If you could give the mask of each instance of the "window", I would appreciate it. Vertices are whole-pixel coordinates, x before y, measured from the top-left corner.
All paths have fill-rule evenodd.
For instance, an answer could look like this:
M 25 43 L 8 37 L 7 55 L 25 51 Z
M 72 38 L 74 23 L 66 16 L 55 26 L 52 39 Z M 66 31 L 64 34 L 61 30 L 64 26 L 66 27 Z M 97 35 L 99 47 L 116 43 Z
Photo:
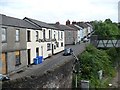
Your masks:
M 37 42 L 39 38 L 39 34 L 37 30 L 36 32 L 36 40 Z
M 49 40 L 51 37 L 51 31 L 49 29 Z
M 54 45 L 54 49 L 56 49 L 56 45 Z
M 63 47 L 63 41 L 61 44 L 61 47 Z
M 31 37 L 30 33 L 31 35 L 30 31 L 27 31 L 27 41 L 30 42 L 31 40 L 31 38 L 29 37 Z
M 60 34 L 58 30 L 58 41 L 60 38 Z
M 51 50 L 51 44 L 49 42 L 47 45 L 47 51 Z
M 2 42 L 6 42 L 7 38 L 6 39 L 7 34 L 6 36 L 7 32 L 6 34 L 6 28 L 2 28 Z
M 15 51 L 15 55 L 16 65 L 17 66 L 21 64 L 20 55 L 20 51 Z
M 59 47 L 59 42 L 58 43 L 57 41 L 56 46 Z
M 45 30 L 43 30 L 43 38 L 45 41 Z
M 20 31 L 18 30 L 16 30 L 16 41 L 19 41 L 20 39 Z
M 61 39 L 63 39 L 63 32 L 61 32 Z
M 54 32 L 54 40 L 55 38 L 55 30 Z

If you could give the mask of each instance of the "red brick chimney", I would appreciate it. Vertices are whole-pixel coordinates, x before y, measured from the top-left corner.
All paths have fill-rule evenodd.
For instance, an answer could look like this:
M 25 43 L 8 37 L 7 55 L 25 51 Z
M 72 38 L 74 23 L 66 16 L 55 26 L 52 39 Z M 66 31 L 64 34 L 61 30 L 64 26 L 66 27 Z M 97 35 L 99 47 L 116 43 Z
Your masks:
M 70 21 L 68 19 L 66 22 L 66 25 L 70 25 Z

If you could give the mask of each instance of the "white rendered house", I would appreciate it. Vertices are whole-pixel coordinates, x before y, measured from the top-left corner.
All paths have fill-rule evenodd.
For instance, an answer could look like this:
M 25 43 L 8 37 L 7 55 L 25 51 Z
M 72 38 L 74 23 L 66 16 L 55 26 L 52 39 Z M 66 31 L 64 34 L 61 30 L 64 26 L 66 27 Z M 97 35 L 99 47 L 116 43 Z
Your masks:
M 30 37 L 30 42 L 27 42 L 28 56 L 28 64 L 32 64 L 33 63 L 33 59 L 37 57 L 38 56 L 43 56 L 44 59 L 53 55 L 54 54 L 58 53 L 64 50 L 65 45 L 64 44 L 64 31 L 58 29 L 49 25 L 46 23 L 36 20 L 28 18 L 25 17 L 24 20 L 40 28 L 42 30 L 27 30 L 27 34 L 28 40 Z M 29 34 L 31 35 L 28 35 Z

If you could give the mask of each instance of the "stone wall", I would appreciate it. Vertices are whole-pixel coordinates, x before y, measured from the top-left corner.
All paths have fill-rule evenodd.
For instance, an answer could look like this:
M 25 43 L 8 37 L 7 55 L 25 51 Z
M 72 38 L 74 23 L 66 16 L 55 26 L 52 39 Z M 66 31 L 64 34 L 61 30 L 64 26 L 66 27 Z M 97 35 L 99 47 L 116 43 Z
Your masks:
M 41 75 L 32 76 L 20 78 L 15 80 L 4 82 L 3 81 L 3 85 L 2 85 L 5 90 L 6 87 L 6 90 L 8 90 L 9 87 L 9 89 L 12 88 L 29 88 L 29 90 L 36 90 L 38 88 L 71 88 L 72 86 L 72 68 L 73 60 L 69 60 L 71 61 L 67 62 L 60 66 L 57 66 L 55 69 L 51 70 L 48 71 Z

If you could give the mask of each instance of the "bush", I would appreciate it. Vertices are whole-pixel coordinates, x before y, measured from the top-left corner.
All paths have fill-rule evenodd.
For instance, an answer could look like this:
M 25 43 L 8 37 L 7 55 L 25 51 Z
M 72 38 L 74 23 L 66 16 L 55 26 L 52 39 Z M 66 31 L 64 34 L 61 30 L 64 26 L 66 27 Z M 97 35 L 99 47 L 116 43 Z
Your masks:
M 89 45 L 86 47 L 86 51 L 85 51 L 80 55 L 78 57 L 80 61 L 81 65 L 80 63 L 81 67 L 80 65 L 81 69 L 81 71 L 80 75 L 81 79 L 90 80 L 91 84 L 90 82 L 90 86 L 96 88 L 100 87 L 101 83 L 98 76 L 98 71 L 101 70 L 103 71 L 104 76 L 110 77 L 114 76 L 114 68 L 112 66 L 111 57 L 109 55 L 112 53 L 105 53 L 110 51 L 108 50 L 109 51 L 101 50 L 100 50 L 91 45 Z M 112 50 L 113 50 L 115 54 L 112 56 L 116 56 L 116 52 L 113 48 Z

